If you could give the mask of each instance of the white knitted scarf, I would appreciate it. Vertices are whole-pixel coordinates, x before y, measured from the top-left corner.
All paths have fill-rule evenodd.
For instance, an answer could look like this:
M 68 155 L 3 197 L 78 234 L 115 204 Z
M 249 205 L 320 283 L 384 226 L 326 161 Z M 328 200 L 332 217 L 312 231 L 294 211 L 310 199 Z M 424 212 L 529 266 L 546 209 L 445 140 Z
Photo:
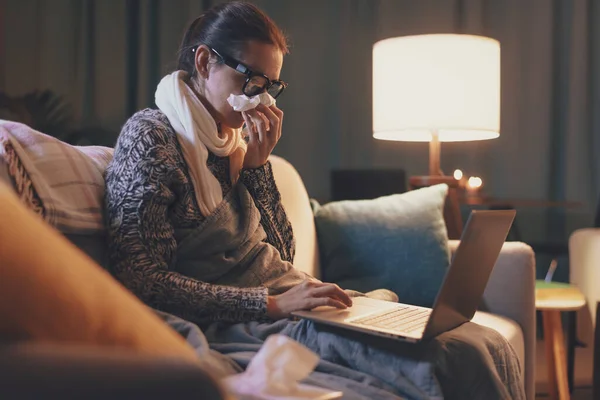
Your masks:
M 208 216 L 223 199 L 221 186 L 219 182 L 207 167 L 207 162 L 209 151 L 218 156 L 223 157 L 228 156 L 230 160 L 230 177 L 233 184 L 237 181 L 243 162 L 247 146 L 241 135 L 241 129 L 232 129 L 222 125 L 219 133 L 216 122 L 186 82 L 187 73 L 183 71 L 175 71 L 162 79 L 157 88 L 155 95 L 155 102 L 158 107 L 167 117 L 175 131 L 191 176 L 197 202 L 203 215 Z

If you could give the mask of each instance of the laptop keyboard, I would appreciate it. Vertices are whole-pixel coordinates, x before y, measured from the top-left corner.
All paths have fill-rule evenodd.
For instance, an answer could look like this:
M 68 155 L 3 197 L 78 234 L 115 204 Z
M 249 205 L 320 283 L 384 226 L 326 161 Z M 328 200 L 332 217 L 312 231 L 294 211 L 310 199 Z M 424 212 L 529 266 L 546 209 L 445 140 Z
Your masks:
M 381 312 L 358 318 L 347 322 L 372 327 L 382 328 L 399 331 L 407 333 L 424 329 L 431 313 L 431 309 L 424 309 L 409 307 L 407 306 Z

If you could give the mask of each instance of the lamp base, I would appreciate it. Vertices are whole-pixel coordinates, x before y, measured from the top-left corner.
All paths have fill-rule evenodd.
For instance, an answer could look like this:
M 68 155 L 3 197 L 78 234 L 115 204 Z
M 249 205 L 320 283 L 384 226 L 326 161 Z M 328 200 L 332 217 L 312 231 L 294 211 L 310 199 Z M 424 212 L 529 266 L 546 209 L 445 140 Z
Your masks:
M 439 184 L 447 184 L 449 188 L 444 207 L 444 217 L 446 224 L 449 239 L 455 240 L 459 239 L 462 234 L 463 224 L 458 197 L 458 191 L 460 190 L 459 181 L 450 176 L 438 175 L 433 176 L 414 176 L 409 178 L 409 184 L 410 190 L 414 190 Z

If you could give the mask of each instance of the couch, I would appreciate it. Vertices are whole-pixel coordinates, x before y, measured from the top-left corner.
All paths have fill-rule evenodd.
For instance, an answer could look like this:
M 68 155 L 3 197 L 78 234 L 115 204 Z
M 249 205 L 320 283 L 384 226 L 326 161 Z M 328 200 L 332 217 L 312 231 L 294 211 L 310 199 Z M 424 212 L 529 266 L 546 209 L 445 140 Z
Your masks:
M 21 393 L 23 398 L 49 394 L 74 397 L 101 398 L 100 393 L 106 396 L 121 398 L 163 393 L 170 386 L 168 382 L 177 383 L 179 396 L 197 392 L 198 388 L 206 384 L 205 398 L 220 398 L 218 387 L 208 377 L 191 379 L 202 374 L 201 369 L 175 363 L 165 365 L 147 358 L 91 348 L 31 344 L 22 349 L 0 343 L 0 387 L 13 387 Z M 494 329 L 504 336 L 514 347 L 524 372 L 524 382 L 527 398 L 534 400 L 535 320 L 534 293 L 534 255 L 530 247 L 522 243 L 507 242 L 503 248 L 484 294 L 481 310 L 477 313 L 473 321 Z M 300 176 L 293 166 L 282 158 L 271 155 L 271 161 L 284 206 L 295 232 L 297 249 L 294 263 L 297 268 L 318 277 L 320 269 L 317 234 L 307 192 Z M 0 163 L 0 179 L 10 183 L 5 165 Z M 456 249 L 458 241 L 450 241 L 450 249 Z M 115 379 L 105 379 L 108 371 Z M 87 382 L 83 387 L 76 382 Z M 35 386 L 28 384 L 33 381 L 38 382 Z M 174 369 L 181 373 L 173 374 Z

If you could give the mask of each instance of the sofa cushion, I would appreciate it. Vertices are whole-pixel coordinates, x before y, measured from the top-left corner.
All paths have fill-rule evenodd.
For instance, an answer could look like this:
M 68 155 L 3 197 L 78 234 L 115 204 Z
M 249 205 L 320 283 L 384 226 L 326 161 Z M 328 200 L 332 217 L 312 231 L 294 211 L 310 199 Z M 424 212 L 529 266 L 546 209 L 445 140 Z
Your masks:
M 303 182 L 299 174 L 292 164 L 280 157 L 272 155 L 269 158 L 271 163 L 276 184 L 281 196 L 281 201 L 287 216 L 292 226 L 295 240 L 295 254 L 293 262 L 295 268 L 312 276 L 320 278 L 319 252 L 316 235 L 313 213 L 310 207 L 310 202 L 309 197 Z
M 443 216 L 443 207 L 448 188 L 445 184 L 430 187 L 371 200 L 333 202 L 316 208 L 315 217 L 321 260 L 323 280 L 337 283 L 344 288 L 365 292 L 379 288 L 386 288 L 395 292 L 402 302 L 424 306 L 432 306 L 449 264 L 448 238 Z
M 104 346 L 124 347 L 145 354 L 177 357 L 189 360 L 197 360 L 196 354 L 175 331 L 171 329 L 148 308 L 85 255 L 39 217 L 20 203 L 14 192 L 5 183 L 0 183 L 0 283 L 0 340 L 34 340 L 44 342 L 90 344 Z
M 51 225 L 59 231 L 102 266 L 106 266 L 106 244 L 103 212 L 104 180 L 104 171 L 112 156 L 112 149 L 98 146 L 72 146 L 55 138 L 34 130 L 26 125 L 9 121 L 0 121 L 0 161 L 8 172 L 11 184 L 23 203 L 40 215 Z

